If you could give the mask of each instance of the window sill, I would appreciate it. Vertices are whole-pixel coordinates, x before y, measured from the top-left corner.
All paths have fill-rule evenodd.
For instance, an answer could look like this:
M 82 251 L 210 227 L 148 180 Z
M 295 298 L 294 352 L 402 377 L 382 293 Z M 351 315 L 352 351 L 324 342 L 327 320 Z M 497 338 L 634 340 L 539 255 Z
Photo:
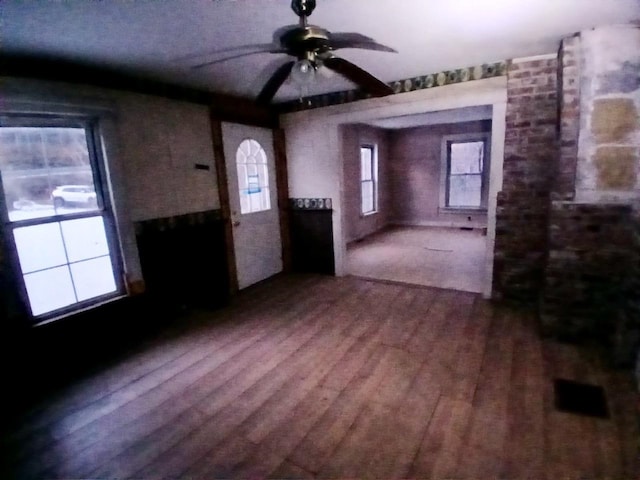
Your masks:
M 465 214 L 487 214 L 488 210 L 484 207 L 477 208 L 469 207 L 462 207 L 458 208 L 454 207 L 439 207 L 439 213 Z
M 91 304 L 67 311 L 53 317 L 43 319 L 32 324 L 33 327 L 39 327 L 79 315 L 84 314 L 99 308 L 131 297 L 130 295 L 120 293 L 116 293 L 111 297 L 105 299 Z
M 372 212 L 362 213 L 361 212 L 360 217 L 363 218 L 371 216 L 380 213 L 377 211 L 370 211 Z

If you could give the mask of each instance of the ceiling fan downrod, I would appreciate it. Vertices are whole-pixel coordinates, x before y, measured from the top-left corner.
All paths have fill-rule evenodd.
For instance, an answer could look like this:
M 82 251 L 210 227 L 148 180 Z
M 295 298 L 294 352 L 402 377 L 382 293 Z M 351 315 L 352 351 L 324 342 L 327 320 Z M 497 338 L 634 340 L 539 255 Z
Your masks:
M 300 27 L 307 27 L 307 19 L 313 12 L 316 6 L 316 0 L 292 0 L 291 7 L 295 14 L 300 17 Z

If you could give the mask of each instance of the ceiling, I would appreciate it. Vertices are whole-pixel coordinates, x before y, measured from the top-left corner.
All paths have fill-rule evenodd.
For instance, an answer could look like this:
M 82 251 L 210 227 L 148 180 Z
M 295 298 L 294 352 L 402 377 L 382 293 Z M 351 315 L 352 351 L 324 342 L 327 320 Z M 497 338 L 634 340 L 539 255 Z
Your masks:
M 250 44 L 271 42 L 275 29 L 297 22 L 287 0 L 67 0 L 62 1 L 4 0 L 0 4 L 0 40 L 3 54 L 47 57 L 103 67 L 209 91 L 253 98 L 275 69 L 286 57 L 281 55 L 261 54 L 237 59 L 194 71 L 189 64 L 214 58 L 206 52 Z M 335 32 L 360 32 L 396 49 L 398 54 L 350 49 L 341 50 L 337 53 L 387 82 L 450 69 L 514 58 L 555 52 L 562 37 L 597 25 L 640 21 L 640 0 L 401 0 L 317 0 L 317 7 L 309 22 Z M 317 94 L 354 88 L 349 82 L 334 74 L 319 77 L 308 94 Z M 297 97 L 297 89 L 287 81 L 276 97 L 276 101 Z M 195 55 L 199 57 L 186 62 L 183 57 Z

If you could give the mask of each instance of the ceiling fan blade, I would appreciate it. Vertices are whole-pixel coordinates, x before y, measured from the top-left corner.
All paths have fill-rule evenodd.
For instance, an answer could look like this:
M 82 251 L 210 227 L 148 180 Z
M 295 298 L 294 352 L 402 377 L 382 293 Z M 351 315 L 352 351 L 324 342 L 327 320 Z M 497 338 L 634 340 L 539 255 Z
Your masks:
M 380 97 L 393 94 L 393 89 L 383 82 L 364 70 L 352 63 L 339 57 L 330 57 L 323 60 L 323 65 L 328 68 L 338 73 L 351 81 L 360 87 L 366 92 L 376 97 Z
M 234 59 L 240 58 L 257 54 L 264 53 L 283 54 L 288 52 L 283 49 L 279 48 L 275 48 L 270 44 L 270 49 L 266 50 L 260 49 L 261 50 L 248 51 L 231 55 L 229 55 L 209 61 L 201 63 L 191 66 L 192 69 L 199 69 Z
M 267 82 L 257 97 L 256 102 L 260 104 L 268 104 L 273 98 L 278 90 L 282 85 L 290 74 L 295 61 L 289 61 L 279 67 Z
M 343 33 L 331 33 L 329 39 L 332 49 L 336 50 L 343 48 L 354 48 L 398 53 L 395 49 L 378 43 L 374 39 L 358 33 L 342 32 Z
M 216 50 L 180 57 L 172 61 L 196 68 L 248 55 L 260 53 L 280 53 L 284 49 L 274 43 L 263 43 L 261 44 L 250 44 L 237 47 Z

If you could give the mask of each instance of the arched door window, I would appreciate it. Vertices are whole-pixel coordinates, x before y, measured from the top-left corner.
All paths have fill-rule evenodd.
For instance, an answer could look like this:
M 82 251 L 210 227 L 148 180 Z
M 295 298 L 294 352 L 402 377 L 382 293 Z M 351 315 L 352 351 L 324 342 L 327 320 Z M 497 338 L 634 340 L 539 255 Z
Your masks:
M 250 139 L 245 139 L 240 144 L 237 151 L 236 156 L 241 213 L 245 214 L 268 210 L 270 209 L 270 199 L 267 157 L 263 148 L 256 140 Z

